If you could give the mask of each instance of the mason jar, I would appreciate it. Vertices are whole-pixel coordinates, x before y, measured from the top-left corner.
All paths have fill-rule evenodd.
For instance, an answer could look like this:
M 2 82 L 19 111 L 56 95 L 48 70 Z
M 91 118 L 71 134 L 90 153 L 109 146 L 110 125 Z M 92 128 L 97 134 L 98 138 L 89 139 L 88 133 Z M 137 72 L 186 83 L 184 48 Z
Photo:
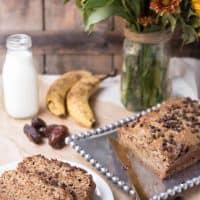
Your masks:
M 152 106 L 166 99 L 170 94 L 170 80 L 168 76 L 168 66 L 170 57 L 169 50 L 169 41 L 172 35 L 167 32 L 143 33 L 134 33 L 126 29 L 125 32 L 125 37 L 123 49 L 123 63 L 121 75 L 121 100 L 123 104 L 128 110 L 135 111 L 140 111 L 147 108 Z

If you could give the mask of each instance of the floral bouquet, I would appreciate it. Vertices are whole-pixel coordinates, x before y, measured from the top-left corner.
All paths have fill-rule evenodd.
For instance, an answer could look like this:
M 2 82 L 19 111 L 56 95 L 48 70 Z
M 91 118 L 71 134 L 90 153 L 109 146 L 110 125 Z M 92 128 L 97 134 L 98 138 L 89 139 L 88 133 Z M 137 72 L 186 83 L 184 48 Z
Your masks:
M 170 38 L 172 32 L 178 27 L 181 29 L 181 36 L 183 40 L 183 44 L 188 44 L 198 39 L 198 35 L 200 35 L 200 0 L 76 0 L 76 6 L 80 9 L 86 30 L 91 30 L 95 24 L 112 16 L 119 16 L 126 21 L 124 48 L 124 61 L 122 71 L 122 103 L 128 108 L 132 110 L 139 110 L 156 104 L 166 98 L 169 94 L 169 90 L 167 82 L 167 69 L 169 58 L 166 46 Z M 65 0 L 67 3 L 69 0 Z
M 151 32 L 160 30 L 164 30 L 170 28 L 172 32 L 178 24 L 182 27 L 183 36 L 182 34 L 184 42 L 188 43 L 193 41 L 197 38 L 197 34 L 200 33 L 200 0 L 76 0 L 76 6 L 80 9 L 83 19 L 86 30 L 91 29 L 93 25 L 112 16 L 119 16 L 126 20 L 128 28 L 135 32 Z M 65 0 L 66 3 L 70 0 Z

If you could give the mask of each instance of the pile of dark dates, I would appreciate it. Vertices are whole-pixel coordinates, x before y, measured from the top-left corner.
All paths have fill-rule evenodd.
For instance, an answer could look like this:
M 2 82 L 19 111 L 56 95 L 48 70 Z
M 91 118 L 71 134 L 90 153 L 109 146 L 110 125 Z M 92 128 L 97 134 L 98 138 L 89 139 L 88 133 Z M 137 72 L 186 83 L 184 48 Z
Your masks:
M 56 149 L 60 149 L 64 147 L 65 145 L 65 139 L 69 134 L 68 129 L 66 126 L 62 125 L 55 125 L 57 124 L 47 125 L 46 123 L 43 119 L 36 117 L 31 120 L 31 125 L 27 124 L 25 124 L 24 128 L 24 132 L 29 139 L 31 141 L 35 143 L 35 144 L 39 144 L 43 143 L 43 139 L 46 138 L 48 138 L 48 142 L 52 147 Z

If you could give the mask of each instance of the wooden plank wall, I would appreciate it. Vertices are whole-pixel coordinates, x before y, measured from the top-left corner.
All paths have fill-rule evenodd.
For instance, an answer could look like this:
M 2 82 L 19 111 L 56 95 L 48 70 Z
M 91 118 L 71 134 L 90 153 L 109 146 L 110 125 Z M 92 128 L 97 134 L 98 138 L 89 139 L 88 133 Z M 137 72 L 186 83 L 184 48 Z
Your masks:
M 99 73 L 106 73 L 110 71 L 114 68 L 120 68 L 122 61 L 122 53 L 123 31 L 124 23 L 117 18 L 111 19 L 98 25 L 90 36 L 84 30 L 79 12 L 76 8 L 73 1 L 66 5 L 63 5 L 63 0 L 0 0 L 0 68 L 1 70 L 5 54 L 5 40 L 8 35 L 14 33 L 27 33 L 31 35 L 33 39 L 33 43 L 34 57 L 37 68 L 40 73 L 46 73 L 53 74 L 62 73 L 67 70 L 72 69 L 84 68 Z M 182 56 L 200 57 L 200 47 L 199 43 L 194 44 L 180 49 L 181 42 L 175 38 L 172 42 L 173 55 Z
M 0 37 L 2 33 L 3 34 L 8 34 L 12 32 L 17 33 L 21 32 L 21 30 L 26 31 L 41 31 L 42 29 L 42 1 L 40 0 L 32 0 L 34 1 L 28 0 L 0 0 Z M 35 55 L 36 66 L 37 66 L 39 72 L 43 72 L 43 56 L 39 55 Z M 5 51 L 2 51 L 0 55 L 0 68 L 2 68 L 3 60 L 4 62 Z M 4 38 L 3 43 L 2 47 L 5 43 L 5 39 Z

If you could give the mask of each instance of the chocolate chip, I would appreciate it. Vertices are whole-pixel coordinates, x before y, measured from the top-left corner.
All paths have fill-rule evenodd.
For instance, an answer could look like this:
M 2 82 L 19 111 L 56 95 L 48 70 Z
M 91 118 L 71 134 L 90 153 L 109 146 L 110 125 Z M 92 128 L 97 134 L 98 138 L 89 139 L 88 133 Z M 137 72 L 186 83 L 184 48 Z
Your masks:
M 160 147 L 161 152 L 162 151 L 166 151 L 167 150 L 167 146 L 164 144 L 163 143 Z
M 176 161 L 179 157 L 180 159 L 181 154 L 182 156 L 181 152 L 179 152 L 176 158 Z
M 160 137 L 164 137 L 165 136 L 164 133 L 160 133 Z
M 200 141 L 200 135 L 196 135 L 196 136 Z
M 126 165 L 122 165 L 122 169 L 124 170 L 128 170 L 128 166 Z
M 189 146 L 187 146 L 183 144 L 179 144 L 178 146 L 177 144 L 177 149 L 182 153 L 187 153 L 189 150 Z
M 54 186 L 57 186 L 58 185 L 58 181 L 50 177 L 49 181 L 49 185 L 50 184 Z
M 183 150 L 184 153 L 187 153 L 189 151 L 189 147 L 187 146 L 185 146 Z
M 163 141 L 163 143 L 167 143 L 168 142 L 167 139 L 164 138 Z
M 164 142 L 163 141 L 162 146 L 166 147 L 167 145 L 168 144 Z
M 175 146 L 176 143 L 174 139 L 173 138 L 172 136 L 171 139 L 170 137 L 168 141 L 170 144 L 174 144 Z
M 156 135 L 154 134 L 152 134 L 153 139 L 157 139 Z
M 194 134 L 199 132 L 199 130 L 197 129 L 193 129 L 190 131 Z
M 135 127 L 137 122 L 133 122 L 131 125 L 132 129 L 133 128 Z
M 183 151 L 181 150 L 185 147 L 184 146 L 183 144 L 179 144 L 178 143 L 177 148 L 181 153 Z
M 173 150 L 174 149 L 170 146 L 168 146 L 167 149 L 168 152 L 172 152 Z

